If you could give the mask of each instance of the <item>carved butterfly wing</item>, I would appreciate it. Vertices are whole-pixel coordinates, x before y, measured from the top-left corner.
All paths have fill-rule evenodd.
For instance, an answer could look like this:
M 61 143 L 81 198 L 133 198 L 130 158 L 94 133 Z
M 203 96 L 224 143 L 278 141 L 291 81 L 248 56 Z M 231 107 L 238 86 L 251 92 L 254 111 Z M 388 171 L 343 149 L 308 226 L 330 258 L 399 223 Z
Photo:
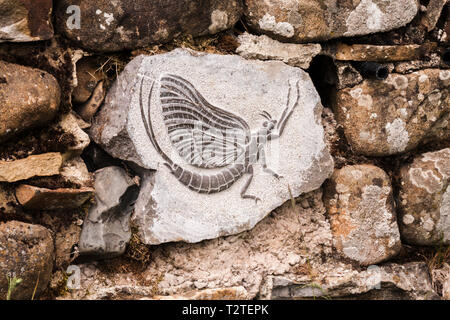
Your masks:
M 241 118 L 231 113 L 216 107 L 207 102 L 191 83 L 177 75 L 163 75 L 161 79 L 160 98 L 164 120 L 171 142 L 182 158 L 192 165 L 202 168 L 216 168 L 226 166 L 241 158 L 245 151 L 245 146 L 248 142 L 250 135 L 249 125 Z

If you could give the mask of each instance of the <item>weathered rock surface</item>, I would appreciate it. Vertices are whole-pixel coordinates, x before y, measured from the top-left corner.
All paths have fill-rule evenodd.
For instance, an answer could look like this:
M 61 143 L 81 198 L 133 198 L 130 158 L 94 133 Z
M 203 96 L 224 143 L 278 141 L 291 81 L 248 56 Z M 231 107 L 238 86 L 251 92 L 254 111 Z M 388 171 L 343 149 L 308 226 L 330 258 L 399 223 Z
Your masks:
M 85 187 L 93 187 L 93 175 L 89 172 L 87 167 L 83 159 L 79 157 L 74 158 L 69 160 L 64 163 L 61 169 L 60 175 L 66 184 L 73 185 L 78 188 Z
M 18 204 L 14 194 L 14 188 L 9 185 L 4 183 L 0 183 L 0 217 L 14 213 Z
M 62 130 L 63 134 L 67 134 L 73 137 L 73 141 L 66 151 L 65 157 L 68 158 L 80 156 L 84 149 L 89 145 L 90 141 L 89 135 L 85 132 L 84 132 L 80 126 L 80 123 L 76 116 L 72 113 L 68 113 L 63 116 L 60 122 L 58 122 L 54 127 Z
M 67 37 L 84 48 L 95 51 L 118 51 L 126 49 L 133 49 L 157 42 L 167 42 L 179 35 L 188 34 L 195 36 L 213 34 L 231 28 L 240 18 L 242 10 L 242 2 L 235 0 L 214 0 L 203 2 L 184 0 L 159 1 L 141 0 L 132 2 L 124 0 L 115 1 L 79 0 L 64 0 L 58 2 L 55 9 L 56 23 L 58 27 L 63 33 Z
M 435 291 L 439 293 L 442 297 L 442 298 L 446 300 L 450 300 L 450 264 L 444 262 L 441 268 L 437 268 L 433 270 L 432 270 L 431 274 L 434 287 Z
M 135 181 L 120 167 L 106 167 L 95 172 L 96 203 L 91 207 L 87 218 L 84 222 L 79 244 L 79 250 L 80 254 L 93 255 L 103 257 L 110 257 L 119 255 L 123 253 L 131 236 L 130 221 L 130 217 L 132 213 L 133 205 L 138 195 L 138 188 Z
M 400 235 L 396 219 L 390 179 L 382 169 L 371 165 L 357 165 L 353 166 L 347 166 L 335 172 L 331 178 L 325 192 L 324 200 L 330 220 L 335 247 L 341 254 L 366 266 L 379 263 L 397 254 L 401 248 Z
M 106 79 L 106 75 L 101 70 L 101 65 L 98 58 L 94 57 L 86 57 L 79 60 L 76 65 L 77 86 L 74 89 L 72 93 L 73 101 L 76 103 L 84 103 L 90 98 L 93 93 L 99 82 Z
M 57 114 L 60 102 L 60 88 L 55 78 L 51 75 L 41 70 L 31 68 L 0 61 L 0 142 L 4 141 L 9 138 L 25 130 L 44 125 L 51 121 Z
M 52 0 L 0 0 L 0 42 L 10 41 L 15 42 L 24 42 L 42 40 L 46 40 L 53 37 L 53 29 L 51 16 L 52 10 Z
M 258 36 L 252 35 L 248 33 L 244 33 L 237 38 L 240 44 L 236 51 L 238 54 L 247 59 L 272 60 L 279 60 L 289 65 L 305 69 L 309 68 L 310 62 L 315 56 L 321 52 L 321 44 L 297 44 L 283 43 L 272 39 L 265 35 Z
M 51 276 L 53 263 L 54 249 L 53 241 L 49 230 L 41 226 L 28 224 L 16 221 L 9 222 L 0 224 L 0 275 L 0 297 L 6 297 L 8 287 L 6 275 L 16 277 L 22 279 L 22 281 L 13 293 L 11 299 L 30 300 L 36 286 L 36 292 L 35 299 L 46 288 Z
M 272 0 L 245 0 L 245 9 L 244 14 L 250 26 L 257 31 L 274 37 L 293 42 L 302 42 L 321 41 L 334 38 L 363 35 L 395 29 L 405 25 L 413 19 L 418 10 L 418 3 L 414 0 L 373 0 L 347 1 L 289 0 L 284 1 Z
M 343 275 L 337 271 L 334 275 L 330 272 L 327 282 L 322 285 L 311 282 L 294 281 L 283 277 L 276 276 L 268 278 L 262 290 L 268 294 L 263 298 L 270 299 L 306 299 L 317 298 L 377 300 L 418 300 L 439 299 L 439 297 L 433 289 L 430 277 L 425 263 L 420 263 L 414 262 L 401 265 L 397 264 L 388 264 L 380 267 L 374 266 L 364 271 L 359 272 L 353 271 Z
M 450 147 L 439 151 L 426 153 L 414 159 L 413 163 L 405 166 L 400 171 L 400 183 L 401 187 L 399 195 L 399 204 L 400 212 L 399 221 L 402 237 L 409 243 L 421 245 L 435 245 L 441 243 L 450 244 L 450 189 L 448 188 L 450 175 Z
M 45 153 L 47 154 L 33 155 L 23 159 L 12 161 L 0 161 L 0 182 L 15 182 L 41 176 L 50 176 L 59 174 L 63 161 L 63 159 L 60 153 Z
M 89 188 L 71 189 L 67 188 L 51 189 L 43 188 L 27 185 L 21 185 L 16 188 L 16 197 L 18 201 L 24 208 L 32 210 L 46 210 L 69 209 L 74 209 L 78 208 L 94 195 L 94 188 Z
M 319 97 L 308 75 L 301 69 L 290 67 L 281 62 L 263 62 L 246 60 L 240 57 L 206 54 L 185 50 L 175 50 L 167 54 L 136 57 L 125 69 L 107 96 L 104 107 L 99 113 L 91 129 L 91 137 L 114 157 L 133 162 L 141 168 L 157 170 L 144 172 L 141 192 L 136 204 L 134 220 L 140 227 L 143 240 L 148 244 L 156 244 L 173 241 L 195 242 L 224 235 L 233 234 L 250 229 L 274 209 L 291 198 L 289 188 L 294 196 L 317 189 L 332 172 L 333 163 L 324 141 L 324 132 L 320 118 L 322 110 Z M 250 175 L 245 175 L 225 191 L 208 194 L 203 194 L 193 191 L 178 181 L 163 163 L 160 153 L 153 148 L 145 129 L 139 105 L 139 83 L 145 74 L 143 92 L 148 97 L 151 81 L 155 81 L 155 88 L 159 88 L 159 79 L 165 74 L 175 74 L 190 81 L 205 99 L 217 107 L 237 115 L 246 123 L 252 132 L 262 127 L 263 117 L 259 114 L 264 110 L 270 113 L 274 119 L 279 119 L 286 107 L 288 93 L 291 85 L 289 108 L 293 107 L 297 98 L 296 82 L 298 82 L 298 105 L 294 108 L 281 137 L 266 146 L 266 155 L 268 167 L 284 177 L 279 179 L 264 171 L 259 165 L 255 165 L 254 177 L 246 193 L 259 197 L 260 201 L 241 198 L 241 191 Z M 151 124 L 162 151 L 183 167 L 201 174 L 216 174 L 220 169 L 202 169 L 190 166 L 178 153 L 172 144 L 163 120 L 160 101 L 155 90 L 151 99 Z
M 335 52 L 334 55 L 337 60 L 346 61 L 368 61 L 385 62 L 398 61 L 417 60 L 424 57 L 436 48 L 436 43 L 429 43 L 422 45 L 400 45 L 396 46 L 390 45 L 378 45 L 358 44 L 348 45 L 340 43 L 334 48 Z
M 427 69 L 406 75 L 390 74 L 386 80 L 365 80 L 360 84 L 352 88 L 348 88 L 338 91 L 335 106 L 338 122 L 343 126 L 345 135 L 349 143 L 356 152 L 370 156 L 384 156 L 397 154 L 414 149 L 428 136 L 432 136 L 445 138 L 449 134 L 444 123 L 450 109 L 450 70 Z M 435 142 L 440 140 L 434 138 Z

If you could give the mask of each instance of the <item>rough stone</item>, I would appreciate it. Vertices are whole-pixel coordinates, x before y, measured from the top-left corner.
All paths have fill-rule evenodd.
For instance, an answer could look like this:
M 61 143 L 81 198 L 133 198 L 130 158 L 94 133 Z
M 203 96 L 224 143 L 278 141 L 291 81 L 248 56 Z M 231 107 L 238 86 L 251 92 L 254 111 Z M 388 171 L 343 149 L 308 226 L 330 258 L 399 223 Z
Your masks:
M 261 219 L 290 198 L 315 189 L 331 174 L 333 163 L 324 140 L 324 132 L 321 121 L 322 108 L 319 97 L 307 73 L 277 61 L 266 62 L 246 60 L 241 57 L 199 53 L 187 50 L 175 50 L 170 53 L 152 56 L 139 56 L 129 63 L 107 96 L 104 106 L 96 118 L 91 130 L 91 138 L 112 156 L 132 162 L 141 168 L 154 170 L 144 170 L 141 192 L 137 202 L 133 219 L 140 227 L 142 239 L 147 245 L 173 241 L 195 242 L 224 235 L 233 234 L 253 228 Z M 286 107 L 288 91 L 291 85 L 289 108 L 293 107 L 297 98 L 296 85 L 298 81 L 298 105 L 293 111 L 281 137 L 266 146 L 267 161 L 269 168 L 282 175 L 279 179 L 264 171 L 260 165 L 255 165 L 254 177 L 246 193 L 259 197 L 260 201 L 241 198 L 241 191 L 249 175 L 245 175 L 225 191 L 208 194 L 203 194 L 192 191 L 178 181 L 161 160 L 160 154 L 153 148 L 145 129 L 139 106 L 139 80 L 144 79 L 143 91 L 148 95 L 151 81 L 156 80 L 155 88 L 159 87 L 158 79 L 164 74 L 175 74 L 189 80 L 207 101 L 218 107 L 241 117 L 249 126 L 252 132 L 261 127 L 264 118 L 259 114 L 264 110 L 270 113 L 274 119 L 279 119 Z M 152 107 L 151 118 L 157 141 L 164 153 L 182 166 L 199 173 L 216 174 L 220 169 L 197 169 L 188 165 L 173 147 L 163 120 L 159 99 L 155 93 L 150 99 Z
M 223 288 L 213 289 L 208 289 L 196 291 L 187 292 L 183 294 L 178 295 L 166 296 L 156 296 L 152 298 L 155 300 L 246 300 L 250 298 L 247 292 L 244 287 L 240 286 L 240 287 Z
M 84 121 L 90 122 L 93 117 L 99 109 L 104 100 L 106 93 L 105 83 L 102 81 L 97 84 L 97 85 L 88 101 L 81 105 L 76 109 L 78 113 Z
M 280 60 L 291 66 L 298 67 L 305 69 L 309 68 L 310 62 L 315 56 L 321 52 L 321 44 L 297 44 L 283 43 L 272 39 L 265 35 L 258 36 L 252 35 L 248 33 L 244 33 L 237 38 L 240 44 L 236 51 L 238 54 L 247 59 L 272 60 Z
M 432 68 L 439 68 L 440 64 L 442 63 L 441 60 L 441 56 L 435 53 L 432 53 L 429 55 L 430 59 L 428 60 L 416 60 L 400 62 L 396 63 L 395 68 L 395 72 L 404 74 L 423 69 Z
M 16 197 L 18 201 L 25 209 L 36 210 L 47 210 L 70 209 L 74 209 L 78 208 L 94 195 L 94 189 L 92 188 L 71 189 L 67 188 L 60 188 L 55 190 L 27 185 L 21 185 L 16 188 Z
M 251 28 L 274 37 L 292 42 L 302 42 L 321 41 L 341 37 L 348 37 L 369 34 L 391 30 L 404 26 L 412 20 L 418 11 L 418 2 L 414 0 L 377 0 L 343 1 L 295 0 L 286 0 L 281 2 L 277 0 L 244 0 L 245 6 L 244 15 Z
M 73 102 L 78 103 L 85 103 L 92 95 L 99 82 L 106 79 L 106 75 L 102 71 L 101 65 L 98 58 L 94 57 L 86 57 L 79 60 L 76 64 L 76 72 L 77 86 L 73 90 L 72 94 Z
M 431 274 L 434 288 L 436 292 L 441 295 L 444 300 L 450 300 L 450 264 L 444 262 L 441 268 L 437 268 L 433 270 L 432 270 Z
M 63 161 L 63 159 L 60 153 L 45 153 L 47 154 L 33 155 L 23 159 L 12 161 L 0 161 L 0 182 L 15 182 L 41 176 L 50 176 L 59 174 Z
M 53 76 L 41 70 L 31 68 L 0 61 L 0 143 L 25 130 L 45 125 L 53 119 L 58 111 L 60 100 L 60 89 L 57 81 Z
M 399 222 L 402 238 L 409 243 L 421 245 L 435 245 L 441 243 L 450 244 L 450 189 L 448 188 L 450 175 L 450 147 L 442 150 L 423 154 L 414 159 L 412 163 L 401 168 L 400 173 L 400 182 L 399 205 L 400 211 Z
M 41 226 L 28 224 L 16 221 L 9 222 L 0 224 L 0 275 L 0 297 L 6 297 L 8 286 L 6 275 L 22 279 L 22 281 L 16 288 L 11 297 L 12 299 L 23 300 L 30 300 L 36 287 L 35 299 L 45 290 L 51 277 L 54 253 L 54 247 L 52 238 L 49 230 Z
M 439 297 L 433 289 L 430 277 L 425 263 L 412 262 L 401 265 L 397 264 L 388 264 L 380 267 L 374 266 L 363 271 L 359 272 L 348 272 L 344 275 L 337 272 L 328 276 L 328 281 L 320 285 L 313 282 L 308 282 L 296 281 L 283 277 L 277 276 L 269 277 L 264 285 L 263 291 L 268 293 L 264 298 L 276 300 L 281 299 L 310 299 L 314 298 L 337 299 L 341 298 L 346 299 L 377 300 L 418 300 L 439 299 Z
M 69 160 L 64 163 L 61 169 L 60 175 L 63 179 L 66 184 L 74 185 L 78 188 L 85 187 L 93 187 L 93 178 L 92 174 L 88 170 L 86 165 L 81 157 L 76 157 Z
M 238 287 L 243 286 L 247 290 L 249 299 L 255 299 L 259 294 L 262 283 L 268 275 L 294 274 L 309 279 L 315 275 L 318 282 L 331 271 L 335 271 L 340 268 L 348 272 L 352 270 L 347 266 L 343 266 L 341 262 L 335 263 L 329 259 L 332 253 L 332 238 L 329 224 L 325 216 L 325 210 L 322 204 L 322 191 L 318 190 L 301 197 L 307 199 L 311 206 L 305 210 L 297 204 L 294 209 L 289 202 L 264 219 L 254 229 L 239 234 L 193 244 L 178 242 L 152 247 L 151 258 L 145 269 L 139 273 L 139 277 L 132 276 L 126 271 L 107 274 L 98 269 L 94 263 L 81 264 L 81 290 L 72 291 L 65 299 L 98 299 L 97 293 L 108 290 L 110 299 L 120 299 L 126 291 L 133 292 L 136 298 L 145 298 L 155 296 L 182 295 L 186 292 L 209 289 Z M 146 291 L 136 292 L 133 288 L 145 285 Z M 118 287 L 123 288 L 118 292 L 110 288 Z
M 336 82 L 335 84 L 337 89 L 339 90 L 350 87 L 353 87 L 363 81 L 363 78 L 359 72 L 349 63 L 341 62 L 337 61 L 335 62 L 336 68 Z
M 401 248 L 400 235 L 396 219 L 391 185 L 388 175 L 381 169 L 371 165 L 348 166 L 336 171 L 332 176 L 324 194 L 324 201 L 329 217 L 336 249 L 344 256 L 356 261 L 365 266 L 381 262 L 396 255 Z
M 193 36 L 212 34 L 231 28 L 240 18 L 242 10 L 242 2 L 235 0 L 212 0 L 204 2 L 185 0 L 160 1 L 144 0 L 132 1 L 120 0 L 112 2 L 104 0 L 100 1 L 96 0 L 63 0 L 56 3 L 55 8 L 56 24 L 65 36 L 84 48 L 94 51 L 120 51 L 126 49 L 130 50 L 146 46 L 151 43 L 167 42 L 177 36 L 189 34 Z M 80 20 L 77 26 L 77 13 Z
M 0 0 L 0 43 L 5 41 L 18 42 L 25 42 L 41 40 L 47 40 L 53 37 L 53 29 L 51 16 L 52 10 L 52 0 Z
M 124 253 L 127 244 L 131 237 L 130 222 L 130 217 L 132 212 L 133 206 L 138 194 L 138 188 L 135 181 L 120 167 L 106 167 L 95 172 L 95 180 L 96 200 L 95 204 L 90 209 L 87 218 L 84 222 L 79 244 L 79 250 L 80 254 L 108 257 L 116 256 Z
M 334 107 L 338 122 L 343 126 L 345 135 L 349 143 L 356 152 L 370 156 L 384 156 L 397 154 L 414 149 L 428 136 L 440 137 L 445 138 L 449 134 L 448 129 L 442 130 L 447 125 L 445 121 L 450 109 L 450 97 L 449 93 L 450 75 L 450 70 L 428 69 L 405 75 L 395 74 L 390 74 L 386 80 L 365 80 L 360 84 L 352 88 L 348 88 L 338 91 Z M 434 142 L 440 141 L 436 138 Z
M 435 27 L 437 23 L 443 9 L 446 3 L 448 3 L 448 0 L 430 0 L 426 8 L 426 12 L 422 18 L 422 24 L 426 27 L 428 32 L 432 31 Z
M 61 121 L 56 124 L 55 127 L 61 129 L 63 132 L 63 134 L 70 134 L 73 138 L 73 142 L 66 152 L 65 157 L 68 158 L 80 156 L 85 148 L 90 144 L 90 139 L 88 134 L 81 129 L 80 122 L 73 112 L 66 114 L 62 117 Z
M 429 43 L 422 45 L 400 45 L 396 46 L 386 45 L 380 45 L 358 44 L 348 45 L 340 43 L 336 46 L 334 55 L 337 60 L 346 61 L 366 61 L 385 62 L 398 61 L 417 60 L 423 58 L 437 47 L 436 43 Z
M 7 216 L 11 214 L 14 214 L 18 205 L 17 201 L 14 194 L 14 188 L 9 185 L 4 183 L 0 183 L 0 218 Z

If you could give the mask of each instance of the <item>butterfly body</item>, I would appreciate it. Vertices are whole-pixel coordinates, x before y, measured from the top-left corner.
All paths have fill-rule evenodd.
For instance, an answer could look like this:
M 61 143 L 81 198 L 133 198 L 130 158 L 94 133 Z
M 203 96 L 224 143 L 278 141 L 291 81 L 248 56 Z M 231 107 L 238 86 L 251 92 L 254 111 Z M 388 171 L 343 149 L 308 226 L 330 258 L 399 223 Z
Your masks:
M 221 168 L 219 172 L 208 174 L 195 172 L 177 164 L 164 153 L 157 142 L 151 123 L 151 98 L 154 86 L 152 82 L 148 100 L 148 122 L 144 113 L 142 93 L 144 76 L 141 81 L 139 102 L 144 125 L 151 143 L 165 161 L 164 164 L 181 183 L 195 192 L 209 194 L 223 191 L 229 188 L 245 174 L 250 175 L 241 191 L 241 198 L 259 200 L 257 196 L 245 194 L 253 178 L 253 164 L 261 162 L 264 170 L 277 178 L 281 177 L 267 167 L 264 148 L 268 141 L 278 138 L 283 131 L 287 121 L 299 100 L 297 82 L 297 100 L 293 108 L 289 108 L 290 88 L 288 94 L 288 105 L 283 112 L 280 120 L 273 120 L 267 112 L 260 113 L 266 119 L 259 130 L 251 132 L 247 123 L 241 118 L 225 110 L 215 107 L 206 101 L 190 82 L 176 75 L 163 75 L 160 80 L 160 100 L 162 108 L 163 119 L 173 146 L 184 160 L 192 166 L 204 169 Z

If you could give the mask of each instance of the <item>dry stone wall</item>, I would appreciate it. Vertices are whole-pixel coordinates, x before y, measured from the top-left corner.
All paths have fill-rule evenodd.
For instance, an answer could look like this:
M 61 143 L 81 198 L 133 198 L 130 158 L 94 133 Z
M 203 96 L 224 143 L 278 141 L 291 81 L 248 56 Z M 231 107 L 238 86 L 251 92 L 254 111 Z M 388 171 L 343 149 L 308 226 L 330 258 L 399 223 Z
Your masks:
M 46 1 L 0 0 L 0 299 L 312 299 L 449 299 L 450 259 L 450 198 L 448 189 L 450 172 L 450 3 L 445 0 L 391 0 L 331 1 L 308 0 L 106 1 L 76 0 Z M 67 283 L 67 273 L 75 271 L 75 286 Z

